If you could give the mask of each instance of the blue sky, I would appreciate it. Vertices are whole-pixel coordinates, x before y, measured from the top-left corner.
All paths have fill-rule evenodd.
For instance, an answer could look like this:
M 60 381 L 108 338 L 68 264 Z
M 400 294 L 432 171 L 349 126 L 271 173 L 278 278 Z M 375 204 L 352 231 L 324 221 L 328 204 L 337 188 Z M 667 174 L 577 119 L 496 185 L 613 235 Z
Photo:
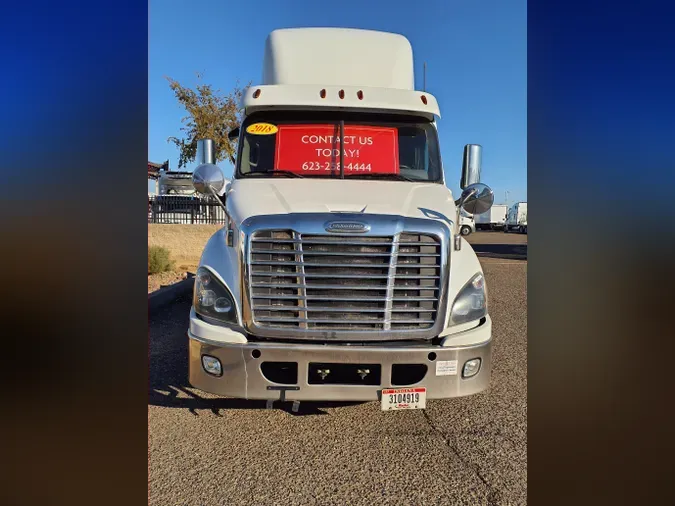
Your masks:
M 149 8 L 149 159 L 158 163 L 168 159 L 173 170 L 178 167 L 178 150 L 166 141 L 169 136 L 180 136 L 181 118 L 186 114 L 178 105 L 164 76 L 169 76 L 191 87 L 197 82 L 195 72 L 203 72 L 203 81 L 227 92 L 237 83 L 261 82 L 264 41 L 273 29 L 312 26 L 362 28 L 401 33 L 409 39 L 414 51 L 417 89 L 423 86 L 423 62 L 427 61 L 427 90 L 438 98 L 442 116 L 438 126 L 447 186 L 458 196 L 463 145 L 470 143 L 483 144 L 482 180 L 495 190 L 495 203 L 503 203 L 507 190 L 509 203 L 527 200 L 527 7 L 526 0 L 455 0 L 415 2 L 399 0 L 365 2 L 349 0 L 328 4 L 303 0 L 228 2 L 216 0 L 151 0 Z M 222 166 L 228 176 L 232 169 L 226 162 Z

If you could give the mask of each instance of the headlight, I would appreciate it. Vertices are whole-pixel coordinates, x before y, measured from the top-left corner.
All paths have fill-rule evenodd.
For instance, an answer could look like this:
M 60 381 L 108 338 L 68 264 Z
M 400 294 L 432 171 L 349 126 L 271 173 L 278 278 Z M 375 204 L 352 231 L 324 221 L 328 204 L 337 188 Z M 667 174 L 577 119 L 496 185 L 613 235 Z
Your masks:
M 456 324 L 464 323 L 476 320 L 484 317 L 487 313 L 487 294 L 483 275 L 478 273 L 461 289 L 452 306 L 451 317 L 452 322 Z
M 225 322 L 232 323 L 237 323 L 237 318 L 235 305 L 231 294 L 215 277 L 208 269 L 202 267 L 197 270 L 194 289 L 193 302 L 196 313 Z

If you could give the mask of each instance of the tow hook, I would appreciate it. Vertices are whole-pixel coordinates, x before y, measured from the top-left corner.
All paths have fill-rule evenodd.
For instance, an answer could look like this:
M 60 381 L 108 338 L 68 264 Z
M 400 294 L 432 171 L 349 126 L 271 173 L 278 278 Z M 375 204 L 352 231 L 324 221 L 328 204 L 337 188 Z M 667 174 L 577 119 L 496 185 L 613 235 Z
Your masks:
M 317 372 L 320 376 L 322 380 L 326 380 L 325 379 L 328 375 L 330 372 L 330 370 L 328 369 L 317 369 Z
M 357 373 L 361 378 L 363 380 L 370 372 L 370 370 L 368 369 L 359 369 L 358 368 Z

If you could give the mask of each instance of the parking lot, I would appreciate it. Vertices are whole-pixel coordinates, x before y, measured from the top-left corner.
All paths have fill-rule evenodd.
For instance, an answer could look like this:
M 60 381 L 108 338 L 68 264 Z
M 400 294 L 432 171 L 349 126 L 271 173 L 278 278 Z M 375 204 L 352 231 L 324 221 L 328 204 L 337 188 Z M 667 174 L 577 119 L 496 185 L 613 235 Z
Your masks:
M 150 316 L 149 354 L 150 364 L 149 406 L 149 504 L 157 505 L 415 504 L 468 504 L 511 505 L 527 503 L 527 235 L 479 232 L 468 237 L 480 257 L 488 283 L 489 311 L 493 320 L 493 370 L 490 390 L 467 398 L 428 401 L 426 410 L 381 412 L 379 402 L 357 403 L 301 403 L 299 413 L 292 413 L 290 404 L 275 403 L 275 409 L 265 409 L 265 402 L 221 398 L 195 390 L 187 384 L 187 330 L 190 298 L 186 297 Z

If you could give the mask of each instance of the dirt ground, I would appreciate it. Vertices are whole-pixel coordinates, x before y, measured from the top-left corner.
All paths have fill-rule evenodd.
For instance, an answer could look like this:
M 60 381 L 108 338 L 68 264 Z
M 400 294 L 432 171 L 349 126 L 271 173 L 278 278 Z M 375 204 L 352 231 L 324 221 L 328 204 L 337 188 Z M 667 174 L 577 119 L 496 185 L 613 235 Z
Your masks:
M 159 274 L 148 275 L 148 293 L 154 292 L 165 286 L 167 286 L 178 282 L 186 278 L 186 272 L 182 272 L 170 271 L 171 272 L 157 273 Z
M 175 271 L 167 272 L 148 276 L 148 293 L 155 291 L 161 287 L 175 283 L 185 278 L 186 272 L 195 273 L 203 249 L 208 239 L 223 225 L 157 224 L 148 224 L 148 246 L 163 246 L 169 250 L 171 258 L 175 264 Z

